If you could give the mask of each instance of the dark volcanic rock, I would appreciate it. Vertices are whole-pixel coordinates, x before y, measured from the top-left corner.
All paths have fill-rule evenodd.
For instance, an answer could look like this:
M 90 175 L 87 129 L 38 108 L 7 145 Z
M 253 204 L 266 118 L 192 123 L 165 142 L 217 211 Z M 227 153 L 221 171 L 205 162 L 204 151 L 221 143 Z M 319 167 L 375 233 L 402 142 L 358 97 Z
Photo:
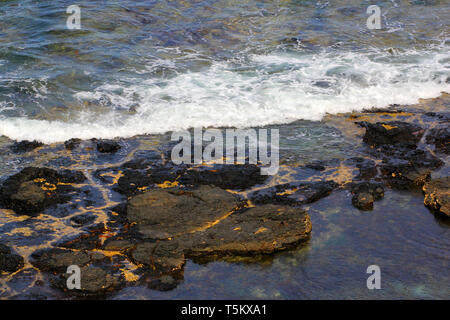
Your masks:
M 379 183 L 359 182 L 361 183 L 353 183 L 351 186 L 351 191 L 353 195 L 352 200 L 352 204 L 357 208 L 363 210 L 372 210 L 374 201 L 382 199 L 384 196 L 384 190 L 383 186 Z
M 172 290 L 176 288 L 179 282 L 174 278 L 171 276 L 167 275 L 163 275 L 163 276 L 157 278 L 151 279 L 148 283 L 148 287 L 151 289 L 161 291 L 168 291 Z
M 66 249 L 54 248 L 49 249 L 42 249 L 35 252 L 31 256 L 32 260 L 29 262 L 33 263 L 31 264 L 42 271 L 48 271 L 61 273 L 65 273 L 68 267 L 72 265 L 76 265 L 80 267 L 86 265 L 91 261 L 90 256 L 86 252 L 80 251 L 73 251 Z
M 384 157 L 380 169 L 381 172 L 389 186 L 399 189 L 408 189 L 420 187 L 429 179 L 431 170 L 436 169 L 443 165 L 442 161 L 434 156 L 430 152 L 419 149 L 412 150 L 398 146 L 396 147 L 392 146 L 388 148 L 383 148 Z
M 96 217 L 96 216 L 91 213 L 86 213 L 84 214 L 78 215 L 71 218 L 70 220 L 73 224 L 74 226 L 78 227 L 83 226 L 92 222 L 95 221 Z
M 374 124 L 367 122 L 359 122 L 360 125 L 366 128 L 366 132 L 362 140 L 368 145 L 377 147 L 386 144 L 390 145 L 400 143 L 414 147 L 417 145 L 424 133 L 424 129 L 417 125 L 405 122 L 397 121 L 390 122 L 378 122 Z
M 375 162 L 373 160 L 359 157 L 354 157 L 344 161 L 344 164 L 355 166 L 359 169 L 359 175 L 354 179 L 361 180 L 369 180 L 377 175 L 377 170 Z
M 429 131 L 426 137 L 426 141 L 427 143 L 435 145 L 437 151 L 442 153 L 449 154 L 450 154 L 450 129 L 448 125 L 444 125 L 446 126 L 437 127 L 429 130 Z
M 74 138 L 69 140 L 68 140 L 64 142 L 64 145 L 67 150 L 72 150 L 76 148 L 80 145 L 81 141 L 81 139 Z
M 102 141 L 97 143 L 97 150 L 101 153 L 114 153 L 121 149 L 121 146 L 116 142 L 115 142 Z
M 110 263 L 108 265 L 109 258 L 98 252 L 74 251 L 66 249 L 54 248 L 48 249 L 41 249 L 35 252 L 31 256 L 31 263 L 37 268 L 49 274 L 50 278 L 50 282 L 53 287 L 63 290 L 72 295 L 93 297 L 94 296 L 102 296 L 110 292 L 121 288 L 124 284 L 124 278 L 119 268 Z M 70 276 L 67 272 L 68 267 L 74 265 L 78 266 L 80 270 L 81 289 L 75 289 L 69 290 L 67 287 L 67 281 Z
M 339 185 L 332 181 L 318 181 L 316 182 L 290 183 L 279 185 L 256 191 L 249 194 L 249 197 L 252 202 L 256 204 L 268 204 L 266 203 L 295 205 L 311 203 L 329 195 Z
M 202 186 L 197 189 L 192 191 L 184 191 L 180 189 L 161 189 L 153 190 L 137 196 L 131 199 L 128 204 L 127 211 L 128 221 L 138 223 L 140 231 L 149 234 L 154 231 L 167 233 L 167 237 L 180 233 L 187 232 L 191 232 L 206 225 L 210 224 L 228 214 L 229 212 L 238 208 L 240 204 L 234 195 L 223 190 L 209 186 Z
M 186 171 L 184 175 L 181 176 L 179 180 L 182 184 L 189 185 L 196 185 L 200 184 L 205 185 L 213 185 L 225 189 L 234 189 L 241 190 L 246 189 L 258 184 L 262 184 L 267 178 L 267 176 L 261 174 L 260 169 L 258 166 L 250 164 L 234 165 L 225 165 L 215 165 L 211 167 L 203 167 L 195 168 Z
M 369 193 L 358 193 L 353 196 L 352 200 L 352 204 L 357 208 L 361 210 L 372 210 L 373 208 L 374 199 L 372 195 Z
M 27 140 L 23 141 L 14 143 L 11 147 L 11 150 L 16 153 L 22 153 L 34 150 L 35 149 L 44 145 L 43 143 L 36 141 L 28 141 Z
M 125 170 L 122 175 L 119 179 L 114 189 L 116 191 L 127 196 L 135 195 L 142 192 L 143 190 L 156 184 L 161 184 L 166 181 L 170 181 L 172 182 L 176 180 L 180 173 L 184 171 L 184 168 L 178 168 L 173 166 L 167 165 L 169 166 L 158 166 L 145 170 Z
M 135 197 L 128 202 L 127 213 L 129 222 L 135 223 L 141 238 L 135 246 L 128 239 L 114 240 L 107 244 L 113 246 L 117 244 L 124 250 L 131 248 L 128 252 L 131 259 L 150 268 L 154 274 L 158 275 L 175 273 L 182 270 L 186 258 L 194 258 L 209 259 L 213 256 L 267 254 L 292 247 L 309 238 L 311 227 L 309 217 L 303 209 L 286 206 L 268 205 L 246 209 L 242 209 L 242 204 L 235 195 L 213 186 L 201 186 L 197 189 L 191 190 L 184 190 L 179 188 L 153 190 Z
M 71 274 L 64 273 L 51 277 L 50 281 L 53 287 L 65 291 L 71 295 L 85 297 L 100 297 L 117 290 L 121 288 L 125 285 L 125 281 L 123 275 L 118 275 L 115 269 L 107 267 L 100 267 L 91 265 L 80 267 L 81 289 L 73 289 L 69 290 L 67 287 L 67 281 Z
M 433 210 L 444 214 L 450 217 L 450 177 L 444 177 L 446 178 L 434 179 L 429 182 L 425 183 L 423 187 L 423 191 L 425 192 L 424 204 L 428 207 Z
M 14 272 L 20 269 L 24 266 L 24 260 L 20 255 L 13 253 L 11 249 L 5 245 L 1 244 L 0 245 L 0 272 L 7 272 L 9 273 Z
M 186 247 L 185 254 L 190 257 L 207 257 L 213 255 L 241 255 L 268 254 L 295 246 L 309 238 L 311 230 L 311 224 L 309 216 L 303 209 L 286 206 L 269 205 L 265 205 L 260 207 L 255 207 L 239 211 L 233 214 L 207 229 L 190 234 L 185 234 L 180 237 L 180 242 Z
M 139 264 L 143 264 L 150 267 L 156 274 L 166 274 L 180 271 L 185 263 L 185 258 L 182 245 L 181 247 L 177 240 L 169 240 L 165 241 L 159 241 L 155 243 L 145 242 L 138 244 L 134 250 L 132 250 L 131 259 Z
M 0 189 L 0 205 L 5 208 L 11 209 L 20 214 L 29 214 L 38 213 L 55 204 L 68 202 L 71 197 L 71 193 L 73 193 L 78 189 L 66 184 L 83 182 L 86 178 L 81 172 L 65 170 L 61 171 L 57 171 L 47 168 L 43 168 L 27 167 L 20 172 L 8 178 L 3 184 Z

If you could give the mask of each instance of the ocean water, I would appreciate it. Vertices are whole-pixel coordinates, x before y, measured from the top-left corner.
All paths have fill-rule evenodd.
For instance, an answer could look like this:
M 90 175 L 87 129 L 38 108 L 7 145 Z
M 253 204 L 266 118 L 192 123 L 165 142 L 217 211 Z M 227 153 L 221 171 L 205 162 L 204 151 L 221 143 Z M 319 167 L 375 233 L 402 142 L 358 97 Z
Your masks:
M 70 138 L 110 138 L 159 133 L 192 127 L 227 126 L 244 127 L 288 123 L 298 119 L 319 120 L 327 113 L 336 113 L 372 107 L 385 107 L 393 103 L 406 104 L 416 103 L 419 98 L 431 98 L 450 91 L 450 58 L 448 41 L 450 13 L 448 0 L 376 1 L 381 11 L 381 30 L 369 30 L 366 24 L 368 6 L 376 3 L 368 1 L 147 1 L 76 1 L 81 9 L 81 30 L 70 30 L 66 28 L 67 8 L 74 1 L 0 1 L 0 134 L 15 140 L 36 139 L 47 143 L 64 141 Z
M 390 104 L 415 104 L 421 99 L 433 98 L 450 91 L 450 65 L 449 42 L 450 3 L 444 0 L 334 1 L 255 1 L 127 1 L 74 1 L 0 0 L 0 181 L 29 165 L 80 170 L 91 178 L 89 185 L 96 200 L 93 213 L 100 222 L 106 219 L 105 204 L 124 200 L 117 194 L 104 188 L 93 176 L 95 170 L 118 165 L 134 153 L 145 152 L 169 141 L 169 131 L 194 127 L 243 127 L 264 126 L 280 129 L 280 159 L 282 166 L 275 182 L 309 179 L 314 174 L 300 166 L 316 160 L 332 161 L 367 155 L 361 150 L 361 136 L 347 121 L 324 115 L 372 107 L 386 107 Z M 387 190 L 384 199 L 376 202 L 373 211 L 363 213 L 352 206 L 350 193 L 342 189 L 306 207 L 311 217 L 313 228 L 311 240 L 298 248 L 270 256 L 199 264 L 188 260 L 184 273 L 184 280 L 176 289 L 166 292 L 153 291 L 145 285 L 131 285 L 108 297 L 114 299 L 202 298 L 233 299 L 448 299 L 450 295 L 449 257 L 450 243 L 450 220 L 431 213 L 423 204 L 423 194 Z M 43 214 L 29 219 L 0 208 L 0 241 L 9 245 L 26 258 L 37 248 L 53 246 L 61 236 L 77 232 L 65 218 Z M 9 147 L 14 140 L 39 140 L 46 143 L 60 142 L 73 138 L 119 138 L 122 149 L 114 155 L 100 155 L 92 148 L 84 148 L 68 153 L 61 144 L 51 144 L 25 154 L 12 154 Z M 35 292 L 51 299 L 68 297 L 46 285 L 36 287 L 35 280 L 42 279 L 42 273 L 28 266 L 13 277 L 0 275 L 0 298 L 24 297 Z M 373 263 L 381 267 L 382 290 L 368 290 L 366 268 Z M 81 30 L 66 29 L 67 7 L 74 4 L 81 6 Z M 381 30 L 368 30 L 366 23 L 368 6 L 375 4 L 382 10 Z M 449 95 L 442 98 L 412 106 L 430 111 L 448 111 Z M 70 215 L 93 209 L 79 205 Z M 346 172 L 331 176 L 346 181 Z M 443 169 L 448 174 L 448 161 Z

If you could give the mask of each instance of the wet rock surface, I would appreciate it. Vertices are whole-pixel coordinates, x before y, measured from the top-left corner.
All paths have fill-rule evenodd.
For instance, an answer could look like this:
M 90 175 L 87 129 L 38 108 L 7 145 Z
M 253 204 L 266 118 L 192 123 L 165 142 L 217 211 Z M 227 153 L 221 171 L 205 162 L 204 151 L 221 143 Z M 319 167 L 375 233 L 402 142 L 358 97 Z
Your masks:
M 15 272 L 20 269 L 24 266 L 24 259 L 19 255 L 15 253 L 7 246 L 3 244 L 0 244 L 0 273 L 3 272 L 9 272 L 7 273 Z
M 357 129 L 357 142 L 350 153 L 312 160 L 307 157 L 294 166 L 280 168 L 281 174 L 271 177 L 261 175 L 260 166 L 251 164 L 229 164 L 175 165 L 170 160 L 170 149 L 146 149 L 154 144 L 151 138 L 143 138 L 145 147 L 134 149 L 129 147 L 133 142 L 70 139 L 62 145 L 50 146 L 26 154 L 39 154 L 50 150 L 61 153 L 40 163 L 55 168 L 69 168 L 63 171 L 39 167 L 27 167 L 18 173 L 5 178 L 0 188 L 0 209 L 12 209 L 17 214 L 34 215 L 30 217 L 14 215 L 18 220 L 31 219 L 15 231 L 15 226 L 4 228 L 9 234 L 6 243 L 27 237 L 26 245 L 35 243 L 34 236 L 41 237 L 37 249 L 28 258 L 36 273 L 44 274 L 40 286 L 47 286 L 76 297 L 102 297 L 133 284 L 144 285 L 153 290 L 170 291 L 183 282 L 185 265 L 189 259 L 202 264 L 218 260 L 232 261 L 255 261 L 260 255 L 265 257 L 279 251 L 295 248 L 308 241 L 311 235 L 312 225 L 306 209 L 315 201 L 324 201 L 335 190 L 340 189 L 348 204 L 365 211 L 385 205 L 381 200 L 389 189 L 423 189 L 425 206 L 445 217 L 449 215 L 448 204 L 448 178 L 438 178 L 447 172 L 448 137 L 447 116 L 443 113 L 414 114 L 414 121 L 402 111 L 370 110 L 361 115 L 349 115 L 344 126 L 350 124 Z M 5 246 L 0 245 L 0 271 L 12 273 L 23 268 L 24 259 Z M 67 290 L 67 271 L 69 265 L 77 265 L 81 268 L 82 290 Z M 39 297 L 40 292 L 10 295 L 18 299 Z M 43 213 L 52 219 L 44 229 L 37 213 Z M 403 121 L 384 121 L 389 118 Z
M 35 149 L 44 145 L 43 143 L 36 141 L 31 141 L 25 140 L 23 141 L 14 143 L 11 147 L 11 150 L 16 153 L 23 153 L 31 151 Z
M 138 224 L 140 231 L 148 235 L 153 231 L 166 233 L 168 238 L 180 233 L 192 232 L 207 225 L 212 223 L 228 214 L 233 210 L 239 208 L 240 204 L 237 198 L 232 194 L 221 189 L 209 186 L 200 186 L 199 188 L 191 191 L 186 191 L 181 189 L 153 190 L 133 198 L 128 203 L 127 212 L 128 220 Z
M 373 208 L 374 201 L 382 199 L 384 196 L 384 189 L 381 183 L 376 183 L 362 182 L 360 183 L 353 183 L 351 186 L 351 191 L 353 195 L 352 200 L 352 204 L 357 208 L 361 210 L 372 210 Z
M 108 262 L 112 262 L 110 258 L 104 256 L 100 253 L 84 251 L 74 251 L 66 249 L 56 248 L 38 250 L 31 255 L 31 263 L 36 267 L 43 271 L 47 272 L 51 286 L 62 290 L 72 295 L 81 296 L 101 296 L 118 289 L 124 285 L 124 280 L 119 268 Z M 68 290 L 67 281 L 71 274 L 67 272 L 69 266 L 76 266 L 80 268 L 80 276 L 81 288 Z
M 11 209 L 20 214 L 35 214 L 41 212 L 47 208 L 56 204 L 68 202 L 73 194 L 78 190 L 69 184 L 73 184 L 82 183 L 86 179 L 82 172 L 64 170 L 59 172 L 53 169 L 45 168 L 27 167 L 20 172 L 8 178 L 3 184 L 0 189 L 0 205 L 5 208 Z
M 121 149 L 121 147 L 119 143 L 112 141 L 99 141 L 101 142 L 97 142 L 97 148 L 98 152 L 103 153 L 114 153 Z
M 314 202 L 330 194 L 334 189 L 338 187 L 338 184 L 333 181 L 320 181 L 316 182 L 296 183 L 288 183 L 256 191 L 250 194 L 249 197 L 252 202 L 256 204 L 266 204 L 270 203 L 275 204 L 300 205 Z
M 421 126 L 407 122 L 395 121 L 389 122 L 376 122 L 378 123 L 362 122 L 358 124 L 366 128 L 366 132 L 362 140 L 368 145 L 377 147 L 383 145 L 388 145 L 400 143 L 406 144 L 409 146 L 416 146 L 422 137 L 425 131 Z
M 187 256 L 198 256 L 207 258 L 211 255 L 241 255 L 268 254 L 293 247 L 309 239 L 310 233 L 312 228 L 309 216 L 303 209 L 288 206 L 270 205 L 248 208 L 239 211 L 209 228 L 197 232 L 192 235 L 184 235 L 180 237 L 180 241 L 186 248 Z
M 79 146 L 83 140 L 74 138 L 75 139 L 71 139 L 64 142 L 64 145 L 67 150 L 73 150 Z
M 444 177 L 446 178 L 434 179 L 424 184 L 423 188 L 424 194 L 425 192 L 424 205 L 437 212 L 444 214 L 448 217 L 450 217 L 450 177 Z
M 450 130 L 449 123 L 430 129 L 426 137 L 426 142 L 435 146 L 437 152 L 440 152 L 446 154 L 450 154 Z
M 255 185 L 264 183 L 265 180 L 267 180 L 267 176 L 261 175 L 260 169 L 258 166 L 250 164 L 244 164 L 240 165 L 215 165 L 210 168 L 206 167 L 196 168 L 186 171 L 179 180 L 182 183 L 188 185 L 196 185 L 200 184 L 205 185 L 213 185 L 225 189 L 234 189 L 241 190 L 249 188 Z

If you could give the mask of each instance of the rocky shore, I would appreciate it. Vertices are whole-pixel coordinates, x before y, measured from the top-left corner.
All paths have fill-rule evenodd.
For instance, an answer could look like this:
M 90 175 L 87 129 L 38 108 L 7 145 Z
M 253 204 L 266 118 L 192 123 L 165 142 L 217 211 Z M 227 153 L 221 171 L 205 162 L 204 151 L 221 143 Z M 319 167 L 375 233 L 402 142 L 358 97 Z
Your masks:
M 42 225 L 47 218 L 51 236 L 30 245 L 31 252 L 16 253 L 14 242 L 0 243 L 0 270 L 4 278 L 26 269 L 35 270 L 38 275 L 33 284 L 59 290 L 69 297 L 104 297 L 127 286 L 144 284 L 152 289 L 164 291 L 176 288 L 184 279 L 183 269 L 188 259 L 204 263 L 236 257 L 255 257 L 270 255 L 307 244 L 314 230 L 307 205 L 319 201 L 326 201 L 326 197 L 338 190 L 345 190 L 352 205 L 362 211 L 371 211 L 388 189 L 423 192 L 424 204 L 432 213 L 443 219 L 450 217 L 448 168 L 450 125 L 449 100 L 444 97 L 442 110 L 433 112 L 415 107 L 393 106 L 385 110 L 368 110 L 364 112 L 329 116 L 324 119 L 324 125 L 335 128 L 354 141 L 356 154 L 338 159 L 299 164 L 284 163 L 282 172 L 294 171 L 293 175 L 269 177 L 260 175 L 259 165 L 237 164 L 174 165 L 169 158 L 171 143 L 155 143 L 152 139 L 103 141 L 71 139 L 62 144 L 44 145 L 33 140 L 7 144 L 8 152 L 24 159 L 30 158 L 33 166 L 26 166 L 1 180 L 0 193 L 0 208 L 11 218 L 2 224 L 28 220 L 31 232 L 46 232 Z M 66 269 L 71 265 L 79 265 L 82 275 L 81 290 L 68 290 Z M 33 230 L 33 220 L 42 228 Z M 9 298 L 15 295 L 8 291 Z

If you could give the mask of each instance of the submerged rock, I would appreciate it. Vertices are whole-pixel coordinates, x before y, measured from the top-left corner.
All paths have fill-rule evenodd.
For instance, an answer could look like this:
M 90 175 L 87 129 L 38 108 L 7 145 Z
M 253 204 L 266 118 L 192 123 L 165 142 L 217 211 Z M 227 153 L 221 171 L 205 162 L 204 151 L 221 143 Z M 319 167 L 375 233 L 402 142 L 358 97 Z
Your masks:
M 131 253 L 131 259 L 139 264 L 143 264 L 150 267 L 156 274 L 165 274 L 177 272 L 181 270 L 185 263 L 185 258 L 182 245 L 181 247 L 177 240 L 167 240 L 165 241 L 159 241 L 155 243 L 147 242 L 139 243 Z
M 282 204 L 295 205 L 311 203 L 329 195 L 334 189 L 338 187 L 338 184 L 333 181 L 319 181 L 315 182 L 288 183 L 256 191 L 249 194 L 249 197 L 254 204 L 266 204 L 270 203 L 277 204 Z
M 24 259 L 19 255 L 14 253 L 10 248 L 3 244 L 0 244 L 0 272 L 6 272 L 10 273 L 15 272 L 22 268 L 24 265 Z
M 380 166 L 380 170 L 388 185 L 394 188 L 401 189 L 411 189 L 420 187 L 429 179 L 431 171 L 440 167 L 444 164 L 443 162 L 428 151 L 418 149 L 412 150 L 399 147 L 391 147 L 389 148 L 383 148 L 384 157 Z
M 48 249 L 42 249 L 35 252 L 31 255 L 31 261 L 32 265 L 39 269 L 43 271 L 48 271 L 61 273 L 65 273 L 67 269 L 70 265 L 76 265 L 80 267 L 86 265 L 91 261 L 90 256 L 86 252 L 82 251 L 74 251 L 66 249 L 54 248 Z
M 376 165 L 374 161 L 370 159 L 358 157 L 354 157 L 348 159 L 344 161 L 344 164 L 348 165 L 355 166 L 359 169 L 359 175 L 354 179 L 361 180 L 369 180 L 377 175 L 377 170 Z
M 359 122 L 360 125 L 366 128 L 366 132 L 363 138 L 363 141 L 370 146 L 378 147 L 382 145 L 390 145 L 400 143 L 414 147 L 415 147 L 422 137 L 424 133 L 424 129 L 418 125 L 406 122 L 396 121 L 390 122 L 378 122 L 374 124 L 367 122 Z
M 426 141 L 427 143 L 435 145 L 436 150 L 439 152 L 446 154 L 450 154 L 450 129 L 448 125 L 447 123 L 447 125 L 434 128 L 429 130 L 429 131 L 426 137 Z
M 119 269 L 112 264 L 109 258 L 98 252 L 79 251 L 57 248 L 51 248 L 47 249 L 41 249 L 35 252 L 31 256 L 31 261 L 32 265 L 48 274 L 51 285 L 55 288 L 65 291 L 71 295 L 92 297 L 93 296 L 102 296 L 110 292 L 121 288 L 124 284 L 124 278 Z M 80 270 L 81 289 L 75 289 L 69 290 L 67 287 L 67 279 L 71 276 L 67 272 L 68 267 L 73 265 L 78 266 Z
M 78 190 L 69 184 L 72 183 L 81 183 L 86 179 L 82 172 L 65 170 L 61 171 L 56 171 L 52 169 L 46 168 L 27 167 L 20 172 L 8 178 L 0 188 L 0 205 L 5 208 L 11 209 L 20 214 L 32 214 L 41 212 L 47 208 L 56 204 L 68 202 L 71 198 L 71 194 Z
M 362 182 L 360 183 L 353 183 L 351 186 L 351 191 L 353 195 L 352 200 L 352 204 L 357 208 L 361 210 L 372 210 L 373 208 L 374 201 L 382 199 L 384 196 L 384 189 L 381 184 L 377 183 Z
M 433 210 L 444 214 L 450 217 L 450 177 L 444 177 L 446 178 L 434 179 L 428 182 L 423 186 L 423 190 L 425 193 L 424 204 L 428 207 Z

